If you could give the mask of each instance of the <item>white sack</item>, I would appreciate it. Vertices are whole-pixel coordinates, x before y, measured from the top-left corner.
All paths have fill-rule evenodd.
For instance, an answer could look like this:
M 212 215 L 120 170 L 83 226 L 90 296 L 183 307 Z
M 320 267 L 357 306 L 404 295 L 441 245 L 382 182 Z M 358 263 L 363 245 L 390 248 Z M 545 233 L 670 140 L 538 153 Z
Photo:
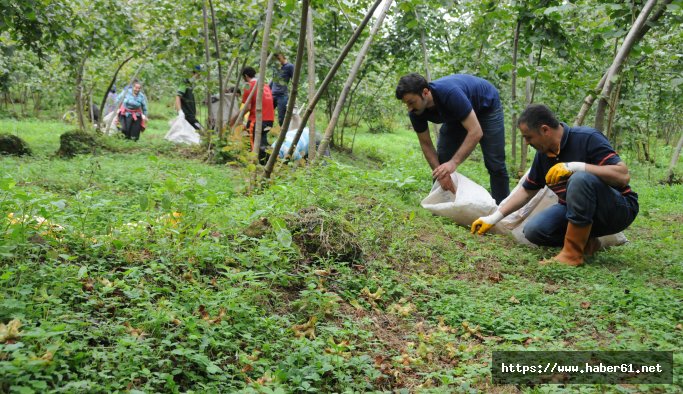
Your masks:
M 291 160 L 295 161 L 299 160 L 307 155 L 308 151 L 309 141 L 309 130 L 306 126 L 303 130 L 299 140 L 293 152 Z M 284 158 L 290 147 L 299 128 L 294 128 L 289 130 L 286 134 L 285 138 L 278 153 L 279 158 Z M 270 146 L 275 147 L 275 142 Z
M 106 135 L 114 135 L 119 132 L 117 127 L 118 123 L 118 111 L 112 111 L 106 114 L 102 120 L 103 121 L 101 131 Z
M 200 136 L 185 118 L 184 115 L 178 115 L 174 120 L 169 122 L 170 126 L 171 126 L 164 138 L 172 142 L 190 144 L 199 144 L 201 139 Z
M 470 228 L 472 223 L 480 217 L 489 215 L 497 209 L 497 205 L 486 189 L 472 181 L 464 175 L 454 172 L 451 176 L 456 187 L 456 194 L 443 190 L 438 182 L 435 182 L 430 193 L 421 203 L 422 207 L 437 215 L 451 218 L 460 225 Z M 559 202 L 557 197 L 549 188 L 544 187 L 523 207 L 507 216 L 491 229 L 491 233 L 511 235 L 516 241 L 523 244 L 532 245 L 523 235 L 523 229 L 528 220 L 540 212 Z M 602 247 L 621 245 L 628 241 L 624 234 L 620 233 L 599 237 Z M 511 195 L 521 187 L 528 174 L 528 170 L 510 194 Z
M 450 175 L 456 188 L 456 194 L 442 189 L 439 183 L 435 182 L 430 193 L 421 203 L 422 207 L 437 215 L 451 218 L 457 223 L 462 225 L 469 226 L 473 221 L 482 216 L 486 216 L 492 213 L 497 207 L 495 201 L 485 189 L 465 176 L 456 172 Z

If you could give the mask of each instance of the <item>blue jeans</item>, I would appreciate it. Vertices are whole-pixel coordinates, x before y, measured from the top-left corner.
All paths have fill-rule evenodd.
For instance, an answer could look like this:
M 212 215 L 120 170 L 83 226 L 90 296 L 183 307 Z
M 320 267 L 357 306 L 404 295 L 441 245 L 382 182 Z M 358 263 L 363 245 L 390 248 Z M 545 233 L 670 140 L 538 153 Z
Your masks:
M 498 204 L 509 195 L 509 178 L 505 161 L 505 139 L 504 116 L 502 106 L 498 105 L 495 109 L 485 114 L 477 116 L 483 132 L 483 136 L 479 142 L 483 153 L 485 166 L 490 176 L 490 187 L 492 196 Z M 460 123 L 451 129 L 445 122 L 440 130 L 437 146 L 437 152 L 439 163 L 443 163 L 451 159 L 463 142 L 468 132 Z
M 563 246 L 568 221 L 580 226 L 593 224 L 590 236 L 597 237 L 617 233 L 627 228 L 637 216 L 639 209 L 637 198 L 624 196 L 618 191 L 608 185 L 595 175 L 585 172 L 577 172 L 570 177 L 567 186 L 566 205 L 558 204 L 551 206 L 530 219 L 524 227 L 524 235 L 532 243 L 543 246 Z
M 274 109 L 277 109 L 278 116 L 278 120 L 280 127 L 283 124 L 286 112 L 288 100 L 288 95 L 287 94 L 283 95 L 273 95 L 273 103 Z

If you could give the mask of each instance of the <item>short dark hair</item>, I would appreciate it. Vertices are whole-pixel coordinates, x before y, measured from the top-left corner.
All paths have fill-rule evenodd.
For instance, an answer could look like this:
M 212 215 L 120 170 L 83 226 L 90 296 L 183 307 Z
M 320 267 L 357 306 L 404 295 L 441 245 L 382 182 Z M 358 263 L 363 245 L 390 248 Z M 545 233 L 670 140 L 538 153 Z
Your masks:
M 421 95 L 424 89 L 428 87 L 428 83 L 426 79 L 421 75 L 417 73 L 410 73 L 401 77 L 396 88 L 396 99 L 402 100 L 404 95 L 410 93 L 414 94 Z
M 249 66 L 247 66 L 242 69 L 241 75 L 244 75 L 250 78 L 254 78 L 256 74 L 256 72 L 254 68 Z
M 558 127 L 560 123 L 553 112 L 546 106 L 542 104 L 531 104 L 521 113 L 518 119 L 517 124 L 518 128 L 521 124 L 526 124 L 527 128 L 532 131 L 538 131 L 542 125 L 546 125 L 552 128 Z

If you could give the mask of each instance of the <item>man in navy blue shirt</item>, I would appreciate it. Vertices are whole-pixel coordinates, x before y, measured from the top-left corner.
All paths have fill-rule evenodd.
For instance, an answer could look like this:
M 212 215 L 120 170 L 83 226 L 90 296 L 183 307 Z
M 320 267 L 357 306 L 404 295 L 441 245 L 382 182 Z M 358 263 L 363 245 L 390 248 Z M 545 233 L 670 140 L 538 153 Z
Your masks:
M 278 120 L 280 125 L 282 126 L 286 112 L 288 97 L 288 84 L 293 76 L 294 68 L 293 64 L 289 63 L 283 53 L 277 53 L 276 58 L 280 65 L 279 69 L 274 69 L 273 74 L 273 79 L 270 86 L 272 91 L 274 109 L 277 109 L 278 113 Z
M 544 105 L 536 104 L 527 107 L 518 119 L 518 127 L 526 141 L 537 150 L 531 169 L 522 186 L 493 214 L 476 220 L 472 225 L 472 233 L 484 234 L 504 217 L 522 207 L 542 188 L 547 185 L 558 197 L 559 203 L 548 208 L 530 219 L 524 227 L 524 235 L 530 242 L 545 246 L 563 246 L 562 251 L 551 260 L 570 266 L 577 266 L 583 263 L 584 254 L 590 255 L 600 247 L 596 237 L 617 233 L 628 227 L 636 217 L 639 209 L 637 195 L 629 186 L 630 175 L 627 166 L 619 157 L 602 133 L 590 127 L 571 127 L 558 121 L 550 109 Z
M 509 179 L 505 163 L 504 116 L 498 92 L 494 86 L 484 79 L 464 74 L 455 74 L 438 79 L 430 83 L 420 74 L 412 73 L 401 77 L 396 89 L 396 98 L 402 101 L 407 106 L 412 125 L 417 134 L 423 154 L 433 171 L 431 176 L 439 182 L 443 189 L 455 193 L 455 188 L 452 182 L 451 175 L 470 154 L 479 142 L 483 153 L 485 165 L 489 173 L 492 197 L 499 203 L 509 194 Z M 428 122 L 442 123 L 435 149 L 428 131 Z

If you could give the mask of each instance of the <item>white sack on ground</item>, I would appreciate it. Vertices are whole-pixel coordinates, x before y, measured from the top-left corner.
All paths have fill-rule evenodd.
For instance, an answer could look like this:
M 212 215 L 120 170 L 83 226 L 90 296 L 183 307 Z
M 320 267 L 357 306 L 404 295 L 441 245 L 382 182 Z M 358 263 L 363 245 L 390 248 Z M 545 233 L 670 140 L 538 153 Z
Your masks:
M 119 132 L 117 127 L 118 123 L 117 111 L 111 111 L 103 117 L 102 122 L 103 120 L 101 131 L 106 135 L 114 135 Z
M 453 173 L 451 176 L 456 187 L 456 194 L 443 190 L 438 182 L 435 182 L 430 193 L 421 203 L 422 207 L 437 215 L 451 218 L 458 224 L 469 228 L 474 220 L 492 213 L 498 208 L 495 202 L 486 189 L 459 173 Z M 491 233 L 511 235 L 517 242 L 533 246 L 523 235 L 523 229 L 528 220 L 540 212 L 558 202 L 557 196 L 548 188 L 544 187 L 524 206 L 517 211 L 510 214 L 490 230 Z M 627 242 L 625 235 L 621 233 L 599 237 L 602 247 L 620 245 Z M 528 171 L 520 180 L 511 193 L 515 192 L 522 184 L 528 173 Z
M 184 115 L 178 115 L 174 120 L 169 122 L 170 126 L 171 126 L 164 138 L 172 142 L 188 144 L 200 144 L 200 136 L 185 118 Z
M 497 208 L 495 201 L 485 189 L 465 176 L 456 172 L 451 175 L 454 184 L 456 188 L 456 195 L 441 188 L 439 183 L 435 182 L 430 193 L 421 203 L 422 207 L 437 215 L 451 218 L 457 223 L 466 226 L 481 216 L 486 216 L 492 213 Z

